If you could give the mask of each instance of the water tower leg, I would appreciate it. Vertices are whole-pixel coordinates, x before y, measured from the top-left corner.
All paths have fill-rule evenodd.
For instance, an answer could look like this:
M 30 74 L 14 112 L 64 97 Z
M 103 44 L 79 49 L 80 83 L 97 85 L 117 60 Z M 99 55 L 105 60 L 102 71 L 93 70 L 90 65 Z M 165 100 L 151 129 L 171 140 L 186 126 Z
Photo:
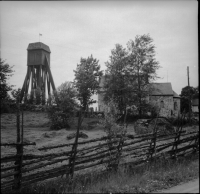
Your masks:
M 46 98 L 46 72 L 47 74 L 45 67 L 44 70 L 44 76 L 43 85 L 44 83 L 43 88 L 43 101 L 45 104 Z
M 27 73 L 28 75 L 28 69 L 27 67 L 27 72 L 23 85 L 21 92 L 20 99 L 20 103 L 22 101 L 23 97 L 24 97 L 25 87 L 27 80 L 27 75 L 28 77 Z
M 47 58 L 46 59 L 46 68 L 49 75 L 49 79 L 52 86 L 53 91 L 55 91 L 56 90 L 53 78 L 50 70 Z
M 45 94 L 46 89 L 45 84 L 46 86 L 46 71 L 44 65 L 42 68 L 42 103 L 44 106 L 45 102 L 46 92 Z
M 35 90 L 37 86 L 37 78 L 36 73 L 36 69 L 35 67 L 33 73 L 34 71 L 34 97 L 35 95 Z
M 35 67 L 33 66 L 32 76 L 33 78 L 33 99 L 35 95 L 36 83 L 36 78 Z
M 24 100 L 26 103 L 27 99 L 28 91 L 30 80 L 31 68 L 32 67 L 28 66 L 28 70 L 27 77 L 25 84 L 25 95 Z
M 37 67 L 36 70 L 36 89 L 39 85 L 39 67 Z
M 34 66 L 32 66 L 31 69 L 32 78 L 31 79 L 31 99 L 33 99 L 34 95 L 34 90 L 33 92 L 34 84 Z
M 50 104 L 50 85 L 48 72 L 46 76 L 47 76 L 47 84 L 48 96 L 48 100 Z
M 42 74 L 41 69 L 41 64 L 39 67 L 39 73 L 38 78 L 39 78 L 38 82 L 39 80 L 38 85 L 41 90 L 41 72 Z

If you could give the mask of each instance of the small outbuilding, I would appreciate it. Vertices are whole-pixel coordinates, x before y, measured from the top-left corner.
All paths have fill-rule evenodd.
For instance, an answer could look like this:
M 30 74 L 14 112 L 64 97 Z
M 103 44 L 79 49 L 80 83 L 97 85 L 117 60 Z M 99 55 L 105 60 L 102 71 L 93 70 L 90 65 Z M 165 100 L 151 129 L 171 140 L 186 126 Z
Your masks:
M 180 112 L 180 96 L 174 91 L 173 91 L 171 83 L 167 82 L 169 83 L 151 83 L 150 85 L 151 91 L 149 96 L 149 100 L 151 104 L 158 107 L 159 110 L 160 108 L 159 116 L 166 117 L 177 117 L 179 112 Z

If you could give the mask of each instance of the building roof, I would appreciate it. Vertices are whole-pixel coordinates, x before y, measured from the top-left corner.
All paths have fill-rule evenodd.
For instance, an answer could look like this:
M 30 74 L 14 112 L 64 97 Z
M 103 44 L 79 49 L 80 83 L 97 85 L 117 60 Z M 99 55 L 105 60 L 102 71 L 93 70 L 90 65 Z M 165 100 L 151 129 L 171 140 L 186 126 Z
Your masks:
M 177 93 L 172 90 L 172 86 L 171 83 L 167 82 L 168 83 L 150 83 L 148 87 L 147 88 L 149 89 L 152 96 L 173 96 L 175 98 L 180 98 L 180 97 Z M 102 76 L 100 80 L 100 87 L 103 87 L 106 77 L 104 76 Z
M 172 89 L 172 87 L 171 83 L 152 83 L 151 82 L 150 87 L 152 91 L 151 90 L 151 95 L 156 96 L 165 95 L 163 96 L 167 96 L 171 95 L 169 96 L 174 96 L 174 93 L 178 96 Z
M 177 93 L 173 91 L 173 97 L 176 98 L 181 98 Z
M 42 49 L 50 53 L 51 52 L 49 46 L 48 46 L 41 42 L 36 42 L 34 43 L 30 43 L 28 46 L 27 50 L 33 50 Z

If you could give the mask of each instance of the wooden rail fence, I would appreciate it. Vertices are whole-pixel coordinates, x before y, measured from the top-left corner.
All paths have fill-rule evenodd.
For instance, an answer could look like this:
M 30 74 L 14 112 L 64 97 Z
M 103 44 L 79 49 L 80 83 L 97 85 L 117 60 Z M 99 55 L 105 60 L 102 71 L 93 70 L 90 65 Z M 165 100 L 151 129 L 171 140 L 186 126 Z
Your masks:
M 155 127 L 153 133 L 144 135 L 136 135 L 126 134 L 123 139 L 123 144 L 122 141 L 121 136 L 116 136 L 115 140 L 111 140 L 107 137 L 103 137 L 84 141 L 77 142 L 77 149 L 73 149 L 74 143 L 69 143 L 52 146 L 42 147 L 38 148 L 40 151 L 55 150 L 54 153 L 37 154 L 24 154 L 23 151 L 24 146 L 37 145 L 33 142 L 27 143 L 23 142 L 23 112 L 22 115 L 22 125 L 20 128 L 20 116 L 18 112 L 17 117 L 17 143 L 4 143 L 0 146 L 16 146 L 16 154 L 11 156 L 1 157 L 1 192 L 12 190 L 18 191 L 22 188 L 38 182 L 61 176 L 68 176 L 75 172 L 79 171 L 80 172 L 86 169 L 97 169 L 102 170 L 108 168 L 110 164 L 122 164 L 131 163 L 135 165 L 149 161 L 153 158 L 165 157 L 166 158 L 170 157 L 175 159 L 180 156 L 184 156 L 185 154 L 194 153 L 199 151 L 199 131 L 194 131 L 188 132 L 184 131 L 181 125 L 177 128 L 177 132 L 169 135 L 160 134 Z M 61 148 L 69 148 L 64 151 L 58 150 Z M 120 158 L 120 160 L 116 162 L 116 157 Z M 72 164 L 75 168 L 71 171 Z M 112 146 L 107 145 L 112 143 Z

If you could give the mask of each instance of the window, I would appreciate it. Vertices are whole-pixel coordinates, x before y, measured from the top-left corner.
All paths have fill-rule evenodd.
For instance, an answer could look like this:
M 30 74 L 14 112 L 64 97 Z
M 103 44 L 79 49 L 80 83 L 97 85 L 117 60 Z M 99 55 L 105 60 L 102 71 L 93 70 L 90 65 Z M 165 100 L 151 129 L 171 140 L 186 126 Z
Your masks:
M 164 101 L 161 101 L 160 103 L 160 107 L 163 108 L 164 108 Z
M 177 110 L 177 102 L 174 102 L 174 110 Z

